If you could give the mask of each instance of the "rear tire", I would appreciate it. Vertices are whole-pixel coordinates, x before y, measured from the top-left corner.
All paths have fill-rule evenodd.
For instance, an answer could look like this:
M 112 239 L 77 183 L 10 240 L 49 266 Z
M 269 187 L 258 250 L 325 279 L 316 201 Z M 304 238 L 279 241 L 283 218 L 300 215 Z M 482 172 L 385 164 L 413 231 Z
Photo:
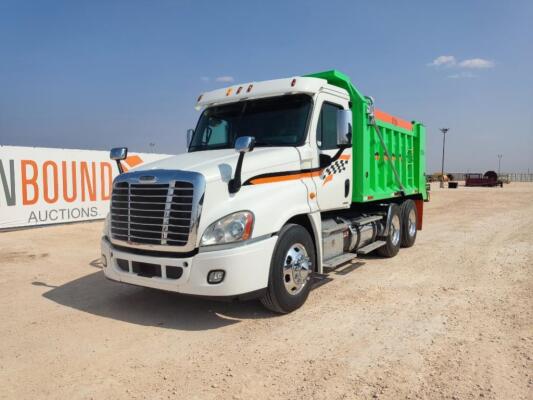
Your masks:
M 270 270 L 269 282 L 266 294 L 261 299 L 262 304 L 270 310 L 280 314 L 288 313 L 297 309 L 305 303 L 311 288 L 311 274 L 316 264 L 316 256 L 312 237 L 306 229 L 296 224 L 288 224 L 281 229 L 272 258 Z
M 406 248 L 411 247 L 415 244 L 417 233 L 417 219 L 418 219 L 416 206 L 413 200 L 408 199 L 402 203 L 401 208 L 401 246 Z
M 378 248 L 377 251 L 378 255 L 389 258 L 393 257 L 398 254 L 400 248 L 401 240 L 401 213 L 400 208 L 397 204 L 392 204 L 391 207 L 390 224 L 387 236 L 381 239 L 386 241 L 385 245 Z

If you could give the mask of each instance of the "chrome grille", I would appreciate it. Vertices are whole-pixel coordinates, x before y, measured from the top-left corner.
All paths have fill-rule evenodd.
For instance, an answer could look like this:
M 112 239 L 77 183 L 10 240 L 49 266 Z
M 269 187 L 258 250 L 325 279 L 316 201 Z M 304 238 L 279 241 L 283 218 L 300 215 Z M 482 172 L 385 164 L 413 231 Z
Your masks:
M 170 246 L 185 246 L 189 243 L 195 217 L 194 192 L 195 188 L 192 182 L 172 180 L 166 183 L 135 183 L 128 180 L 126 176 L 115 181 L 113 188 L 111 203 L 111 235 L 113 239 L 123 242 L 149 245 Z

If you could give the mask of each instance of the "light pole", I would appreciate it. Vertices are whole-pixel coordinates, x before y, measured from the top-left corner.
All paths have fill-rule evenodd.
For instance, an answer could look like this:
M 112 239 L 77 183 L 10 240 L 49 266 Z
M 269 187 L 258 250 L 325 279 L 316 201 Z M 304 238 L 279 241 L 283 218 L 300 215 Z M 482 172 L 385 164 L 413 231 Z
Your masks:
M 500 172 L 501 162 L 502 154 L 498 154 L 497 157 L 498 155 L 498 176 L 500 176 Z
M 449 130 L 449 128 L 441 128 L 440 130 L 443 134 L 443 139 L 442 158 L 441 177 L 440 188 L 444 188 L 444 167 L 445 147 L 445 138 L 446 134 Z

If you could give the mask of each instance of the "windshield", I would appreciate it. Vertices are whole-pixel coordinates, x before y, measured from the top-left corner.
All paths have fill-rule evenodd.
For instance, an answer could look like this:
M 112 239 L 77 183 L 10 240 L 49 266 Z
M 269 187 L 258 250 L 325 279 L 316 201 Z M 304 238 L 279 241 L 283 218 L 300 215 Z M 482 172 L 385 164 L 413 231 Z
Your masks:
M 207 108 L 201 115 L 190 145 L 189 151 L 233 148 L 236 138 L 243 136 L 251 136 L 256 138 L 256 146 L 296 146 L 302 144 L 305 138 L 308 117 L 311 106 L 311 97 L 303 94 L 288 95 L 264 99 L 250 100 Z

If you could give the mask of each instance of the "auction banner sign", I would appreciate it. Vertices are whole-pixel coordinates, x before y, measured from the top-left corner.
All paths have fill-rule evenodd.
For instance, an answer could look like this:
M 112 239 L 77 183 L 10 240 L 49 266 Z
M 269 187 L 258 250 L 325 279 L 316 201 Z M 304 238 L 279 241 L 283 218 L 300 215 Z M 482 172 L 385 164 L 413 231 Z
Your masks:
M 109 210 L 113 179 L 118 173 L 116 162 L 109 159 L 109 152 L 102 151 L 10 146 L 0 146 L 0 229 L 72 222 L 105 218 Z M 131 153 L 122 163 L 124 171 L 170 156 L 159 154 Z

